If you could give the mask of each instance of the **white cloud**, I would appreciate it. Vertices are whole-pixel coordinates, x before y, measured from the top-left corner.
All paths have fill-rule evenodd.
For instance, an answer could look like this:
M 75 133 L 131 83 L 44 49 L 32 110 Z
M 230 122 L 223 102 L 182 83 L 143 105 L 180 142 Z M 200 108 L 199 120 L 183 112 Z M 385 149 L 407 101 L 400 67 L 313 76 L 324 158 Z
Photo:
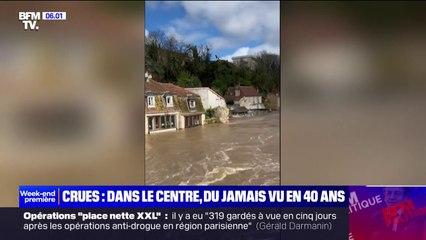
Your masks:
M 233 54 L 225 57 L 233 56 L 236 54 L 241 55 L 242 51 L 247 48 L 247 54 L 254 54 L 263 50 L 274 53 L 279 53 L 280 22 L 279 21 L 279 1 L 187 1 L 179 2 L 172 1 L 161 3 L 161 6 L 157 3 L 146 2 L 155 7 L 177 6 L 179 3 L 184 9 L 186 14 L 183 18 L 179 18 L 172 21 L 170 26 L 163 29 L 168 36 L 173 35 L 179 40 L 191 43 L 201 39 L 205 39 L 205 41 L 213 52 L 217 52 L 224 49 L 234 49 L 240 47 Z M 256 41 L 259 45 L 255 47 L 243 47 L 248 45 Z
M 189 2 L 181 2 L 187 13 L 186 18 L 178 20 L 179 26 L 194 26 L 207 20 L 223 34 L 223 38 L 238 40 L 241 42 L 248 41 L 260 41 L 279 48 L 279 2 L 249 2 L 251 1 L 239 2 L 231 1 L 227 2 L 211 1 L 201 2 L 187 1 Z M 220 46 L 225 44 L 216 44 L 218 48 Z
M 263 44 L 252 48 L 248 47 L 242 47 L 238 49 L 233 53 L 229 55 L 223 57 L 220 59 L 226 60 L 230 62 L 232 62 L 232 57 L 242 56 L 251 55 L 256 55 L 261 52 L 264 51 L 269 52 L 267 53 L 279 54 L 279 48 L 271 46 L 267 44 Z
M 187 34 L 184 36 L 185 41 L 189 42 L 193 42 L 197 40 L 205 38 L 207 35 L 207 34 L 200 32 L 193 32 L 195 33 Z
M 239 41 L 233 38 L 219 37 L 211 37 L 206 40 L 212 51 L 216 51 L 222 49 L 238 47 L 239 45 Z
M 168 36 L 172 36 L 178 40 L 179 41 L 183 41 L 184 37 L 177 32 L 175 27 L 171 26 L 165 29 L 165 34 Z
M 145 30 L 145 37 L 148 37 L 149 33 L 149 32 L 146 28 Z
M 269 53 L 271 53 L 279 55 L 280 53 L 280 51 L 279 46 L 275 46 L 267 44 L 263 44 L 252 48 L 249 50 L 249 54 L 254 55 L 255 55 L 260 52 L 265 51 Z
M 167 36 L 171 36 L 175 37 L 178 41 L 182 41 L 188 43 L 194 42 L 195 41 L 206 37 L 207 36 L 205 33 L 199 32 L 192 32 L 188 34 L 185 35 L 179 34 L 175 27 L 171 26 L 165 29 L 165 33 Z
M 250 48 L 248 47 L 242 47 L 238 49 L 233 53 L 233 54 L 225 56 L 226 57 L 222 57 L 223 60 L 226 60 L 230 62 L 234 62 L 232 61 L 232 57 L 241 56 L 249 55 Z

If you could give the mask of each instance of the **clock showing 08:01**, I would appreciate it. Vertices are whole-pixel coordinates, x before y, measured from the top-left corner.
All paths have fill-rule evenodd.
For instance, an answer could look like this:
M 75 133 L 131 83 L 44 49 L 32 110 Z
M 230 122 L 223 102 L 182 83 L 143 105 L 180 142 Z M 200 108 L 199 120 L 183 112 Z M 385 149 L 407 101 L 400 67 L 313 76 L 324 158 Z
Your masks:
M 66 12 L 43 12 L 42 15 L 42 19 L 45 20 L 66 20 Z

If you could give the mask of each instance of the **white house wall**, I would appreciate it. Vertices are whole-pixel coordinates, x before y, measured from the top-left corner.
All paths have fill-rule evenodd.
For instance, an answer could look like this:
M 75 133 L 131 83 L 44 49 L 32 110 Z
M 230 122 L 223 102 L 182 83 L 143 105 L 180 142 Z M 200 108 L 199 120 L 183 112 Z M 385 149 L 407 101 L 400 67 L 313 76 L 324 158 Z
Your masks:
M 179 129 L 184 129 L 185 127 L 185 117 L 183 115 L 179 114 L 179 124 L 176 126 L 179 126 Z
M 205 110 L 209 109 L 210 108 L 222 107 L 226 107 L 226 103 L 224 98 L 209 88 L 188 88 L 188 90 L 197 94 L 200 95 L 203 106 Z
M 263 109 L 265 109 L 265 107 L 262 102 L 262 98 L 260 96 L 256 96 L 254 97 L 245 97 L 241 98 L 239 102 L 240 106 L 243 106 L 250 110 Z
M 205 114 L 202 114 L 201 117 L 201 125 L 204 125 L 205 123 Z

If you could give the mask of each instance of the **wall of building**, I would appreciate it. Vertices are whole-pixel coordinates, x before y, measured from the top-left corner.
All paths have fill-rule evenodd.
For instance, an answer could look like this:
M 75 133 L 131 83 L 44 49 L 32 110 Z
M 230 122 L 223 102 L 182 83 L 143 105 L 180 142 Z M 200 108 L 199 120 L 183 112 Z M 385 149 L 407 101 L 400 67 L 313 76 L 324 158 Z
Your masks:
M 201 125 L 204 125 L 205 123 L 205 114 L 202 114 L 201 117 Z
M 246 108 L 251 110 L 260 109 L 265 109 L 265 107 L 262 102 L 262 97 L 260 96 L 256 96 L 254 97 L 245 97 L 241 98 L 239 102 L 240 106 L 242 106 L 246 107 Z
M 226 103 L 224 98 L 219 95 L 212 90 L 208 88 L 188 88 L 188 90 L 197 94 L 200 95 L 203 106 L 205 110 L 209 109 L 211 107 L 212 109 L 220 106 L 221 107 L 226 107 Z

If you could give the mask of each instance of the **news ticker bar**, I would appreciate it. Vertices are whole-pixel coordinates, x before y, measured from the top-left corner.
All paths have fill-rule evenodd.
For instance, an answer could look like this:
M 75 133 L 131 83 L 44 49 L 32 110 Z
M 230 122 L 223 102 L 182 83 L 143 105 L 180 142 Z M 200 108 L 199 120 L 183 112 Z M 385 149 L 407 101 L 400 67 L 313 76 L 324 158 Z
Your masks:
M 348 199 L 349 187 L 339 186 L 19 186 L 19 208 L 26 208 L 137 208 L 141 207 L 160 208 L 169 208 L 184 207 L 189 208 L 212 207 L 331 207 L 348 207 Z

